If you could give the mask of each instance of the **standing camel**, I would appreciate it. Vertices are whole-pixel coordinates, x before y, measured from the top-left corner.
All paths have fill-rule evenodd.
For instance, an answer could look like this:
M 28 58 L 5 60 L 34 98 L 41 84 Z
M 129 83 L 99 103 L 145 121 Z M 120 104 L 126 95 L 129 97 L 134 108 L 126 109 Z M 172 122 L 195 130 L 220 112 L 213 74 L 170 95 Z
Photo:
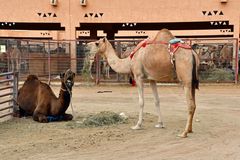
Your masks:
M 233 55 L 233 50 L 226 44 L 224 44 L 223 47 L 220 52 L 220 58 L 222 62 L 221 62 L 223 66 L 222 67 L 231 69 L 232 65 L 231 66 Z
M 11 66 L 10 70 L 13 71 L 19 71 L 20 67 L 20 65 L 21 51 L 16 47 L 11 47 L 8 52 L 8 58 Z
M 86 56 L 86 57 L 84 61 L 86 61 L 83 63 L 86 63 L 86 66 L 83 67 L 87 67 L 87 70 L 90 75 L 90 78 L 93 79 L 95 78 L 92 76 L 92 69 L 93 63 L 95 60 L 95 52 L 94 54 L 92 53 L 88 53 Z M 109 74 L 110 70 L 110 67 L 106 61 L 103 61 L 103 74 L 104 78 L 106 75 L 109 80 L 110 77 L 110 72 Z
M 75 72 L 74 74 L 71 70 L 68 70 L 64 73 L 60 74 L 61 82 L 61 87 L 59 95 L 59 97 L 56 97 L 49 85 L 38 80 L 37 76 L 33 75 L 29 75 L 27 79 L 24 83 L 22 87 L 22 88 L 19 89 L 18 94 L 17 102 L 19 106 L 20 110 L 20 116 L 28 115 L 32 115 L 34 120 L 40 122 L 46 123 L 47 122 L 59 120 L 72 120 L 73 116 L 65 113 L 69 105 L 71 100 L 71 96 L 72 88 L 74 84 Z
M 155 101 L 155 106 L 157 110 L 158 116 L 158 123 L 154 126 L 160 129 L 164 127 L 163 123 L 160 109 L 159 98 L 157 90 L 156 81 L 162 81 L 171 80 L 173 76 L 173 72 L 175 67 L 178 80 L 183 84 L 188 108 L 188 117 L 185 129 L 179 136 L 182 137 L 187 137 L 187 134 L 192 132 L 192 124 L 194 113 L 196 108 L 195 99 L 195 91 L 198 87 L 198 74 L 199 60 L 197 55 L 191 49 L 187 49 L 182 47 L 178 47 L 175 51 L 173 56 L 173 52 L 169 52 L 168 46 L 170 40 L 175 39 L 171 32 L 166 29 L 161 29 L 154 38 L 147 41 L 141 43 L 142 45 L 136 49 L 135 48 L 135 52 L 126 58 L 120 59 L 117 55 L 110 42 L 105 38 L 99 40 L 95 42 L 87 43 L 91 53 L 98 53 L 104 56 L 113 70 L 118 73 L 132 73 L 136 82 L 138 89 L 140 111 L 139 112 L 139 118 L 137 124 L 131 128 L 134 129 L 141 129 L 142 124 L 143 120 L 144 98 L 144 80 L 149 80 L 153 93 Z M 170 63 L 174 61 L 174 64 Z

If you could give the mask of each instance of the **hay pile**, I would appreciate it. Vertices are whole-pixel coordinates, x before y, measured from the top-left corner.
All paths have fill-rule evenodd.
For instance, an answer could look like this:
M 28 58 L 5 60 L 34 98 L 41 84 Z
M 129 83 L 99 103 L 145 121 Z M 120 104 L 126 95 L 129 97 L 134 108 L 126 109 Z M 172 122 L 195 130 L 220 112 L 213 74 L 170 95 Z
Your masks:
M 90 127 L 107 126 L 116 124 L 120 124 L 127 123 L 127 118 L 123 117 L 120 115 L 114 112 L 107 111 L 103 111 L 103 112 L 98 113 L 94 115 L 88 115 L 87 117 L 77 118 L 77 120 L 75 121 L 69 122 L 68 126 L 72 127 L 70 128 L 79 127 Z

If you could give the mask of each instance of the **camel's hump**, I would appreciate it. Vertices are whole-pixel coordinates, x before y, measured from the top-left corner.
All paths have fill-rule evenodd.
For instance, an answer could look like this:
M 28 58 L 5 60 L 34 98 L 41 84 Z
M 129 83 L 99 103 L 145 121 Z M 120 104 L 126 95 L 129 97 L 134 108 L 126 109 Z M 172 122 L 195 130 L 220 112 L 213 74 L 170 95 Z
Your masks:
M 35 75 L 30 75 L 27 77 L 27 81 L 36 80 L 38 80 L 38 77 Z

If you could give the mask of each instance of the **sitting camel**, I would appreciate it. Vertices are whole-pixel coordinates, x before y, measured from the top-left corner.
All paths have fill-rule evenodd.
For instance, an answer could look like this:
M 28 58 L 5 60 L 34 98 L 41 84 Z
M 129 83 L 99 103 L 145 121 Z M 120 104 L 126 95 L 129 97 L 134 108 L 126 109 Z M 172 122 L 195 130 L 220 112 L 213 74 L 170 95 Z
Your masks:
M 65 73 L 61 73 L 60 75 L 61 81 L 61 87 L 58 99 L 51 89 L 50 86 L 45 83 L 41 82 L 35 75 L 29 75 L 21 88 L 19 89 L 18 94 L 17 102 L 19 106 L 20 110 L 20 116 L 28 115 L 32 115 L 34 120 L 40 122 L 46 123 L 47 122 L 61 120 L 72 120 L 73 116 L 71 114 L 67 114 L 64 112 L 68 109 L 71 99 L 71 94 L 72 88 L 74 84 L 75 73 L 73 73 L 69 68 Z
M 163 29 L 159 31 L 154 39 L 149 39 L 141 42 L 127 58 L 121 59 L 118 57 L 113 47 L 109 41 L 105 38 L 101 39 L 97 41 L 88 43 L 88 47 L 92 53 L 98 53 L 106 57 L 109 64 L 114 71 L 118 73 L 132 73 L 136 82 L 138 89 L 140 111 L 139 112 L 139 118 L 137 124 L 131 128 L 134 129 L 141 129 L 143 121 L 144 95 L 143 96 L 144 84 L 144 80 L 149 80 L 153 93 L 155 100 L 155 106 L 157 110 L 158 116 L 158 122 L 154 127 L 162 128 L 164 127 L 160 110 L 159 98 L 157 90 L 156 81 L 168 80 L 172 80 L 174 68 L 178 78 L 183 84 L 187 102 L 188 108 L 188 117 L 186 126 L 184 131 L 178 136 L 183 137 L 187 137 L 187 134 L 192 132 L 192 123 L 195 110 L 196 106 L 195 101 L 195 89 L 197 89 L 199 83 L 198 78 L 198 74 L 199 60 L 197 55 L 189 46 L 185 47 L 180 42 L 171 46 L 177 46 L 174 51 L 170 51 L 169 46 L 169 41 L 175 38 L 168 29 Z

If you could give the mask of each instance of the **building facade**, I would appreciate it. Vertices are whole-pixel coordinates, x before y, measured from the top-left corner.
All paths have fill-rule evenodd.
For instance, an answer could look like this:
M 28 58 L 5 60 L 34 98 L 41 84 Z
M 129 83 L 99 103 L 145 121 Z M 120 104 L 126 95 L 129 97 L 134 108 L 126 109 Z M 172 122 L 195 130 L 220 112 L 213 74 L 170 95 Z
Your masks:
M 148 36 L 152 36 L 159 30 L 163 28 L 167 28 L 172 31 L 175 36 L 186 38 L 223 38 L 230 37 L 239 39 L 240 33 L 240 0 L 183 0 L 185 1 L 173 0 L 169 1 L 165 0 L 153 0 L 149 1 L 143 0 L 40 0 L 0 0 L 0 38 L 21 38 L 61 40 L 72 40 L 97 39 L 105 35 L 109 39 L 135 39 L 144 38 Z M 71 41 L 71 55 L 73 59 L 76 55 L 76 45 L 75 41 Z

